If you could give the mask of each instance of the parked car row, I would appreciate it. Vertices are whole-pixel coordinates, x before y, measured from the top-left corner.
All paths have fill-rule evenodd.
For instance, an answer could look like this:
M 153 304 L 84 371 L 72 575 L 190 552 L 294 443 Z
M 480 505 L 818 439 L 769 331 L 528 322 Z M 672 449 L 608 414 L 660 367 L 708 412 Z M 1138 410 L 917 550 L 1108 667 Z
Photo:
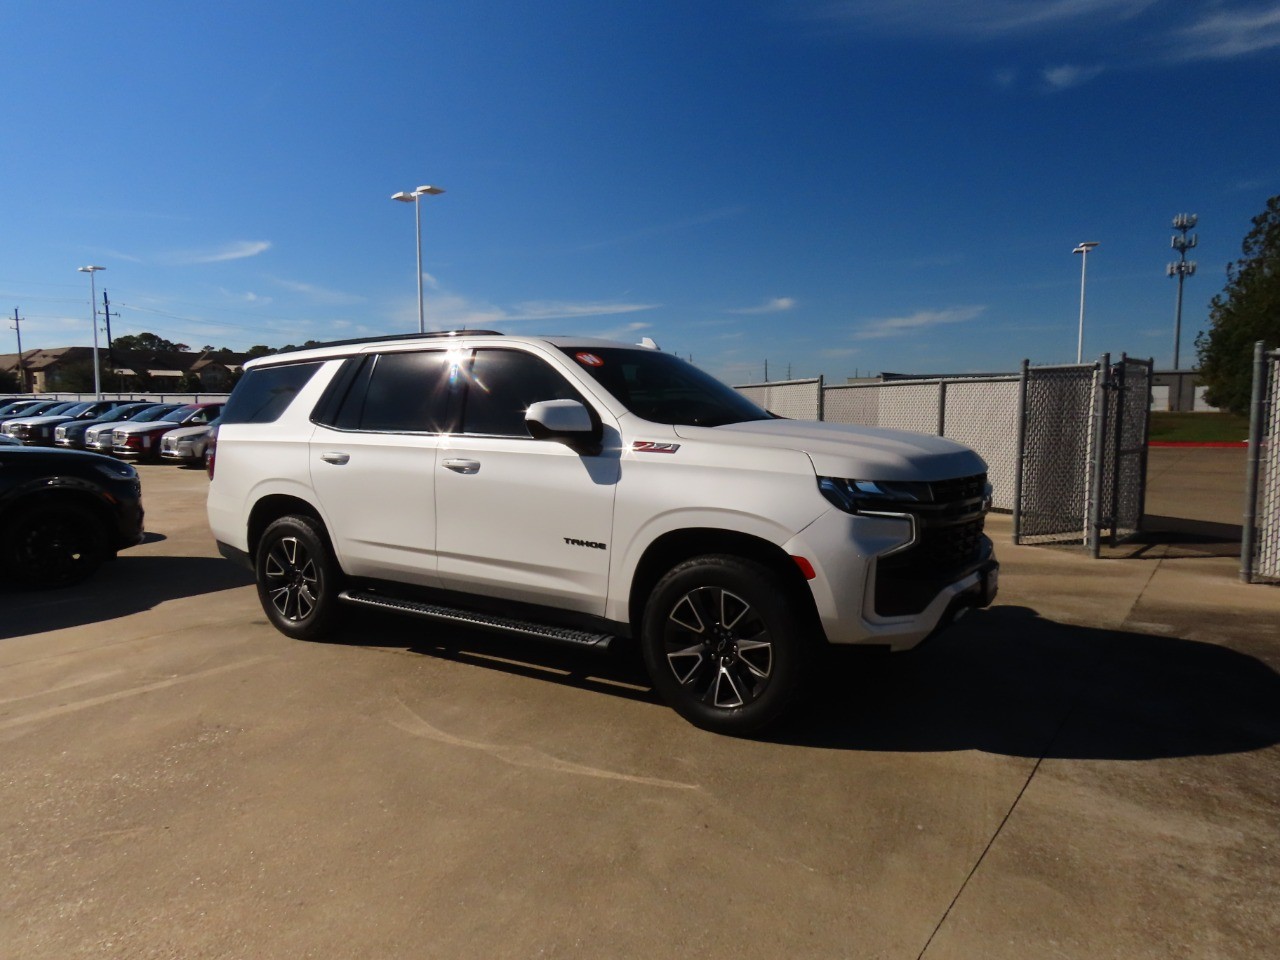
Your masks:
M 219 402 L 186 404 L 112 400 L 90 401 L 44 401 L 25 399 L 0 404 L 0 435 L 28 446 L 56 446 L 73 449 L 84 449 L 125 459 L 158 461 L 164 459 L 200 466 L 204 461 L 207 436 L 223 405 Z M 163 440 L 172 430 L 181 432 L 167 445 Z

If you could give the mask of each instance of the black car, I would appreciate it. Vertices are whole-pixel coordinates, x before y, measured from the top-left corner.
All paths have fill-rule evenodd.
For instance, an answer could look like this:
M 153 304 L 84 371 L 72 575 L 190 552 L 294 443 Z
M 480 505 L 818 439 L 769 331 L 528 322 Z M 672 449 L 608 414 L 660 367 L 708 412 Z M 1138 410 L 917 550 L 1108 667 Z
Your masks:
M 104 560 L 112 559 L 119 550 L 139 543 L 143 536 L 143 510 L 138 472 L 130 465 L 99 454 L 58 449 L 0 446 L 0 582 L 29 587 L 57 587 L 71 585 L 92 574 Z

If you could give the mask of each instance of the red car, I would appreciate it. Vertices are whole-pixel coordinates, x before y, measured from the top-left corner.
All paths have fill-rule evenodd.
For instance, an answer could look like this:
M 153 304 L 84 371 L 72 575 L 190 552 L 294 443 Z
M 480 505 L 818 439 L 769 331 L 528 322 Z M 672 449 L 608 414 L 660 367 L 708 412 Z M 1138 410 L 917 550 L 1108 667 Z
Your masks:
M 165 419 L 147 422 L 121 422 L 112 432 L 112 452 L 116 457 L 158 460 L 160 452 L 160 438 L 167 432 L 179 426 L 206 424 L 218 417 L 224 404 L 220 402 L 192 404 L 180 407 L 165 415 Z

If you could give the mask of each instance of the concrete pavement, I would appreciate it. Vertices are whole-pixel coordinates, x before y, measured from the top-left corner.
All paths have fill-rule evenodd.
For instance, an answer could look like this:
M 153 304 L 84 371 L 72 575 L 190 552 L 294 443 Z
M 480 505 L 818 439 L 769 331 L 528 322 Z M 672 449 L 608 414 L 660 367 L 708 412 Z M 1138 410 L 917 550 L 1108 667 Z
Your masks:
M 86 585 L 63 593 L 0 594 L 0 957 L 600 957 L 1169 958 L 1254 958 L 1270 954 L 1279 930 L 1280 589 L 1239 584 L 1236 559 L 1217 546 L 1167 532 L 1158 543 L 1120 547 L 1094 562 L 1074 550 L 1010 545 L 1007 516 L 990 522 L 1004 566 L 999 604 L 969 616 L 932 646 L 894 658 L 841 655 L 816 690 L 812 710 L 767 741 L 706 735 L 652 700 L 632 657 L 582 655 L 504 638 L 374 616 L 354 617 L 340 644 L 292 643 L 267 626 L 246 576 L 216 556 L 203 519 L 204 475 L 163 466 L 142 467 L 149 528 L 163 537 L 126 553 Z M 1201 510 L 1171 494 L 1168 516 Z

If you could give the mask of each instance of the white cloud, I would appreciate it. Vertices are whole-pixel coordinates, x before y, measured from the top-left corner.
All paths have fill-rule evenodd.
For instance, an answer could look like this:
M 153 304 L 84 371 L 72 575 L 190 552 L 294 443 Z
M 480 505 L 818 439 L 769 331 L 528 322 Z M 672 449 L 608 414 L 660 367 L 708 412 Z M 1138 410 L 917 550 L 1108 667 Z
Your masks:
M 907 4 L 899 0 L 838 0 L 822 7 L 818 16 L 830 21 L 879 29 L 897 34 L 939 36 L 963 36 L 982 39 L 1051 29 L 1069 21 L 1132 18 L 1155 4 L 1160 0 L 991 0 L 978 3 L 968 0 L 915 0 Z
M 1245 9 L 1219 9 L 1203 17 L 1197 22 L 1173 32 L 1173 37 L 1178 45 L 1174 58 L 1182 60 L 1226 59 L 1245 56 L 1280 47 L 1280 4 L 1272 2 L 1250 6 Z
M 346 305 L 359 303 L 364 301 L 365 297 L 333 290 L 302 282 L 289 280 L 277 277 L 270 277 L 271 281 L 288 290 L 305 296 L 315 303 L 329 305 Z
M 787 297 L 778 297 L 767 300 L 759 306 L 725 311 L 727 313 L 741 315 L 761 315 L 788 311 L 794 308 L 798 302 L 794 299 Z
M 513 311 L 505 314 L 506 321 L 519 321 L 553 319 L 573 319 L 587 317 L 615 315 L 651 310 L 657 308 L 656 304 L 590 302 L 578 303 L 563 301 L 528 301 L 514 305 Z
M 641 312 L 657 308 L 657 304 L 619 302 L 527 301 L 505 307 L 447 292 L 439 291 L 425 298 L 425 315 L 428 326 L 433 329 L 482 329 L 504 324 L 536 322 L 556 320 L 571 321 Z M 394 310 L 395 323 L 416 330 L 417 318 L 417 299 L 403 303 Z
M 169 257 L 169 262 L 180 265 L 191 265 L 223 262 L 254 257 L 271 248 L 270 241 L 237 241 L 211 251 L 194 251 L 176 252 Z
M 591 332 L 588 336 L 601 339 L 624 341 L 636 341 L 640 338 L 634 336 L 641 331 L 652 329 L 652 324 L 641 322 L 632 322 L 619 327 Z
M 981 315 L 986 310 L 985 306 L 970 306 L 965 307 L 931 311 L 922 311 L 906 316 L 876 319 L 866 323 L 851 336 L 856 340 L 885 338 L 916 333 L 935 326 L 969 321 Z
M 1042 71 L 1042 78 L 1051 91 L 1062 91 L 1080 85 L 1094 79 L 1104 71 L 1103 66 L 1089 66 L 1063 65 L 1057 67 L 1047 68 Z

